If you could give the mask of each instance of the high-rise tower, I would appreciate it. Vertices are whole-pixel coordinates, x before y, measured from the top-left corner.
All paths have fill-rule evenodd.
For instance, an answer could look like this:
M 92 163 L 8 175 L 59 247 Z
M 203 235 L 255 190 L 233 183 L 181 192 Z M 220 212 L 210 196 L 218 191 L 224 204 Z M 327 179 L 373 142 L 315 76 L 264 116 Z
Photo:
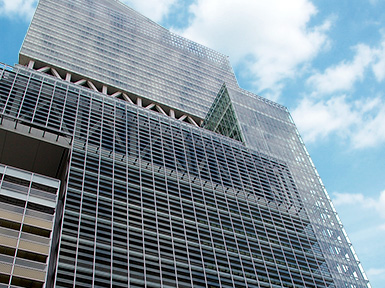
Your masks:
M 25 287 L 278 287 L 370 287 L 368 282 L 293 122 L 286 108 L 240 88 L 226 56 L 172 33 L 115 0 L 40 0 L 38 7 L 20 52 L 19 63 L 16 67 L 2 66 L 0 72 L 0 203 L 0 286 Z

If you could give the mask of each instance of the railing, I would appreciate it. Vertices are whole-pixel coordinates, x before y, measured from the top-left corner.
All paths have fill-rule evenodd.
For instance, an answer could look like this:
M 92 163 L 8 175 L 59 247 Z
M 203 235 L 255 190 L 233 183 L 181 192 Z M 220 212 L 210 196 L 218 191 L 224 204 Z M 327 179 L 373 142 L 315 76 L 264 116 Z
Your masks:
M 28 195 L 28 191 L 30 196 L 33 196 L 38 198 L 56 202 L 56 194 L 54 194 L 44 191 L 32 188 L 30 190 L 29 187 L 9 182 L 3 181 L 1 187 L 1 189 L 9 190 L 10 191 L 19 193 L 24 195 Z
M 0 228 L 0 235 L 5 236 L 11 238 L 17 239 L 19 235 L 19 231 L 14 230 L 1 227 Z
M 0 262 L 9 264 L 13 264 L 14 257 L 12 256 L 11 256 L 0 254 Z
M 4 210 L 10 212 L 19 214 L 23 214 L 24 210 L 24 208 L 16 206 L 15 206 L 1 202 L 0 203 L 0 210 Z
M 46 271 L 47 266 L 45 263 L 41 263 L 24 259 L 18 258 L 16 258 L 15 263 L 15 265 L 25 267 L 30 269 L 34 269 L 42 271 Z
M 53 215 L 48 214 L 44 213 L 43 213 L 29 209 L 27 209 L 25 215 L 34 218 L 44 220 L 51 222 L 53 221 Z
M 16 192 L 27 195 L 28 193 L 29 187 L 13 183 L 9 182 L 3 181 L 1 187 L 1 189 L 4 189 L 9 190 L 15 192 Z
M 31 234 L 24 232 L 22 232 L 20 238 L 20 240 L 25 240 L 29 242 L 33 242 L 37 244 L 49 245 L 51 240 L 49 239 L 51 238 L 47 238 Z
M 42 199 L 46 199 L 52 201 L 56 201 L 56 194 L 53 194 L 45 191 L 39 190 L 32 188 L 31 187 L 29 196 L 34 196 Z

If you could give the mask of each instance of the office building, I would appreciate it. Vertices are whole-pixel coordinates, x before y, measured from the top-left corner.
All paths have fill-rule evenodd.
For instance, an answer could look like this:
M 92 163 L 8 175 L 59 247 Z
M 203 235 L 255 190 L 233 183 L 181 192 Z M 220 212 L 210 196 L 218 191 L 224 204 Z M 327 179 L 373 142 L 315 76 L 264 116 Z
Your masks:
M 0 187 L 0 287 L 272 287 L 370 287 L 357 258 L 287 109 L 282 106 L 239 88 L 227 56 L 174 34 L 115 0 L 40 0 L 38 7 L 20 52 L 19 64 L 14 67 L 2 65 L 0 72 L 0 171 L 2 183 Z

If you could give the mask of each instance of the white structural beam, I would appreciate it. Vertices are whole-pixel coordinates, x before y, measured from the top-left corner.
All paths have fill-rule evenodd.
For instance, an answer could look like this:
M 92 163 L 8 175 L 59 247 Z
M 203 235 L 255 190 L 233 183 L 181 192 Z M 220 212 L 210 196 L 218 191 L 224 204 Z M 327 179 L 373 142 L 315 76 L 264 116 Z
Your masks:
M 45 66 L 45 67 L 40 68 L 36 71 L 45 73 L 48 72 L 51 68 L 49 66 Z
M 116 92 L 111 95 L 110 96 L 114 98 L 119 96 L 123 94 L 121 93 L 123 92 L 119 91 L 117 92 Z
M 199 127 L 199 126 L 191 116 L 188 116 L 187 118 L 190 123 L 197 127 Z
M 95 91 L 99 92 L 99 91 L 91 81 L 87 81 L 87 83 L 88 87 Z
M 60 79 L 62 79 L 62 78 L 59 73 L 58 73 L 56 69 L 52 68 L 51 67 L 51 71 L 53 75 L 54 76 Z
M 164 115 L 168 116 L 166 112 L 162 109 L 163 108 L 158 105 L 155 106 L 155 107 L 157 111 L 163 114 Z
M 81 85 L 85 84 L 87 80 L 83 79 L 79 80 L 75 82 L 73 83 L 77 85 Z
M 182 121 L 185 120 L 188 116 L 184 114 L 185 115 L 183 115 L 179 118 L 177 119 Z
M 154 105 L 156 104 L 152 103 L 150 104 L 144 108 L 148 109 L 151 109 L 156 106 Z
M 30 60 L 28 64 L 28 68 L 33 69 L 34 67 L 35 61 L 31 60 Z
M 174 110 L 170 108 L 169 111 L 169 115 L 171 118 L 175 118 L 175 110 Z
M 142 98 L 138 97 L 137 96 L 137 100 L 136 104 L 140 107 L 142 107 Z
M 122 93 L 123 98 L 128 102 L 135 105 L 134 103 L 130 98 L 129 96 L 128 98 L 128 95 L 124 93 Z

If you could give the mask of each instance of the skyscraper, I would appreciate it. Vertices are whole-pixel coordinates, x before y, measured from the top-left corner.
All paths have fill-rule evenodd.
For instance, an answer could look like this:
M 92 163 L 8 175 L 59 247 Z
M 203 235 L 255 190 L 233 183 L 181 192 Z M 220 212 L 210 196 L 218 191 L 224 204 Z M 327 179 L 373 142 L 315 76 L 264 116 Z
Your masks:
M 368 282 L 293 122 L 286 108 L 240 88 L 226 56 L 174 34 L 115 0 L 40 0 L 38 7 L 20 52 L 19 63 L 16 67 L 2 66 L 0 73 L 0 172 L 1 176 L 0 197 L 0 286 L 27 287 L 370 287 Z

